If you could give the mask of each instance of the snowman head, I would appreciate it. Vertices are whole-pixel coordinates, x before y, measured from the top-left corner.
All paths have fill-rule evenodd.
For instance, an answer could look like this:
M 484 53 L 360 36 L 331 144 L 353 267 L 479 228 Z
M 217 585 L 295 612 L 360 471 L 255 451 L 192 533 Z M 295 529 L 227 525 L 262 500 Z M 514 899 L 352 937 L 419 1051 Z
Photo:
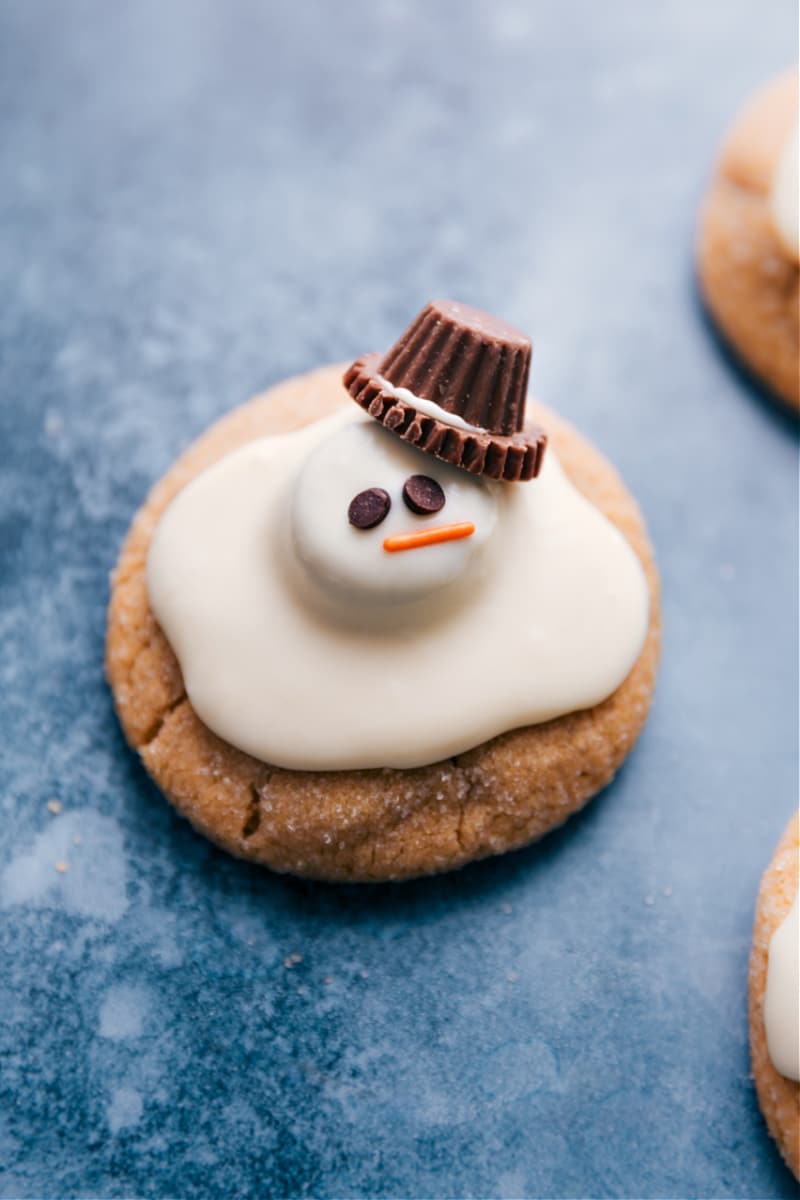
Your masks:
M 317 446 L 295 477 L 291 498 L 291 532 L 294 554 L 315 583 L 324 591 L 356 604 L 361 600 L 395 603 L 421 598 L 467 576 L 477 563 L 497 521 L 499 485 L 438 461 L 401 441 L 375 421 L 359 420 L 336 430 Z
M 343 380 L 351 395 L 372 420 L 353 422 L 323 441 L 298 473 L 292 497 L 291 527 L 295 556 L 326 595 L 344 596 L 355 605 L 360 599 L 396 602 L 419 598 L 469 576 L 477 567 L 509 486 L 538 476 L 547 439 L 541 428 L 523 429 L 531 350 L 531 340 L 508 324 L 484 312 L 450 301 L 434 301 L 426 306 L 388 353 L 363 355 L 346 372 Z

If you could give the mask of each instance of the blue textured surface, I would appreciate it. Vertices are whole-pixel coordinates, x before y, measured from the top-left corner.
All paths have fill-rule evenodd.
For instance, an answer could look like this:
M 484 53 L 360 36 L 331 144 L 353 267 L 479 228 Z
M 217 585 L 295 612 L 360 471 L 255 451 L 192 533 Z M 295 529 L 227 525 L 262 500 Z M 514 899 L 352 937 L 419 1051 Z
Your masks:
M 793 1185 L 763 1127 L 748 1072 L 745 975 L 756 886 L 797 796 L 796 449 L 792 425 L 729 363 L 705 325 L 694 293 L 690 255 L 696 208 L 719 135 L 744 94 L 788 62 L 797 37 L 791 0 L 663 3 L 367 2 L 271 4 L 190 0 L 121 3 L 0 3 L 0 662 L 0 938 L 0 1193 L 6 1196 L 793 1196 Z M 535 334 L 535 390 L 581 425 L 620 467 L 648 516 L 664 576 L 665 653 L 656 705 L 635 755 L 606 794 L 538 848 L 402 888 L 336 889 L 272 877 L 219 854 L 172 814 L 124 746 L 101 674 L 107 577 L 132 512 L 178 451 L 220 413 L 279 378 L 386 343 L 428 297 L 444 293 L 496 310 Z

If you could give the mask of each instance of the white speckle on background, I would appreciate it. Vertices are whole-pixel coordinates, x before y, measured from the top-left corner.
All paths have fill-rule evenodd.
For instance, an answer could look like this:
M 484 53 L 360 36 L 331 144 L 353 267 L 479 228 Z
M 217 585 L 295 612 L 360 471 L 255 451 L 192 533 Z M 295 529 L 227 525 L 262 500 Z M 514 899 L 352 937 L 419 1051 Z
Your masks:
M 89 809 L 78 809 L 56 817 L 34 838 L 33 843 L 8 862 L 0 873 L 0 907 L 6 909 L 20 904 L 43 908 L 60 907 L 79 915 L 107 921 L 117 921 L 127 909 L 126 868 L 122 835 L 116 820 Z M 69 871 L 63 875 L 54 870 L 54 864 L 69 860 Z M 74 837 L 79 837 L 80 853 L 75 850 Z
M 132 1127 L 138 1124 L 142 1114 L 143 1106 L 140 1094 L 132 1088 L 121 1087 L 114 1090 L 107 1108 L 107 1120 L 111 1132 L 115 1134 L 123 1129 Z
M 100 1008 L 99 1032 L 101 1037 L 117 1040 L 139 1036 L 142 1032 L 146 1016 L 150 1006 L 150 997 L 146 989 L 136 986 L 119 985 L 109 988 Z
M 45 432 L 48 437 L 57 437 L 63 430 L 63 418 L 57 413 L 47 410 L 45 417 L 44 426 Z
M 148 901 L 146 907 L 141 907 L 141 899 L 146 889 L 140 887 L 140 906 L 137 911 L 137 937 L 141 945 L 158 964 L 165 967 L 175 967 L 182 964 L 183 954 L 178 942 L 180 924 L 175 914 L 165 909 L 155 906 Z

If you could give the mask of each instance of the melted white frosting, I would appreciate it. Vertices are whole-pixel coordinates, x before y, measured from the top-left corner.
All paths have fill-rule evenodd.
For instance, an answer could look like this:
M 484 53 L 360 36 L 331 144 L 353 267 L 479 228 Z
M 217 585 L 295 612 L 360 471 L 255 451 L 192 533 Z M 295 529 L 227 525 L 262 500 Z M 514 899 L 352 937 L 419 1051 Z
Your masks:
M 380 375 L 376 374 L 375 379 L 387 393 L 411 406 L 421 413 L 437 419 L 443 424 L 469 432 L 484 432 L 481 428 L 470 424 L 457 414 L 448 411 L 434 402 L 419 396 L 406 388 L 396 387 Z
M 370 418 L 349 409 L 299 431 L 249 443 L 207 470 L 184 489 L 163 515 L 151 543 L 146 577 L 153 609 L 180 662 L 188 695 L 200 718 L 223 739 L 264 761 L 293 769 L 412 768 L 467 750 L 502 732 L 594 705 L 618 688 L 640 653 L 648 623 L 648 591 L 642 568 L 624 537 L 568 482 L 551 447 L 537 482 L 496 485 L 447 466 L 398 439 Z M 463 519 L 473 520 L 477 532 L 469 539 L 392 554 L 382 549 L 385 535 Z M 400 495 L 404 478 L 415 473 L 431 475 L 446 489 L 446 507 L 434 516 L 419 517 L 406 510 Z M 356 530 L 347 521 L 347 506 L 357 490 L 384 486 L 393 501 L 388 518 L 372 530 Z
M 800 924 L 798 918 L 798 898 L 796 894 L 792 907 L 770 941 L 764 1009 L 764 1018 L 769 1055 L 779 1073 L 792 1080 L 800 1081 L 800 968 L 798 946 L 800 938 Z
M 798 177 L 798 128 L 796 124 L 785 144 L 774 173 L 770 198 L 770 212 L 775 230 L 787 254 L 795 260 L 800 259 L 800 232 L 798 226 L 798 191 L 800 187 L 800 181 Z

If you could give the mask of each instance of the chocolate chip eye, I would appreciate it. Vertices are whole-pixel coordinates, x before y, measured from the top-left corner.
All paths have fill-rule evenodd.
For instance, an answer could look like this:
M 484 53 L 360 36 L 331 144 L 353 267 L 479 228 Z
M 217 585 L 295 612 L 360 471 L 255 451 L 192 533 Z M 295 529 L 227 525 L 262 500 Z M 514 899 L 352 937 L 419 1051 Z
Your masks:
M 433 478 L 422 475 L 412 475 L 405 482 L 402 495 L 406 506 L 413 512 L 420 515 L 428 515 L 438 512 L 444 507 L 446 500 L 445 494 L 439 483 Z
M 357 494 L 352 500 L 348 508 L 348 518 L 350 523 L 357 528 L 364 530 L 373 528 L 382 522 L 387 515 L 391 507 L 391 500 L 389 495 L 383 488 L 369 488 Z

